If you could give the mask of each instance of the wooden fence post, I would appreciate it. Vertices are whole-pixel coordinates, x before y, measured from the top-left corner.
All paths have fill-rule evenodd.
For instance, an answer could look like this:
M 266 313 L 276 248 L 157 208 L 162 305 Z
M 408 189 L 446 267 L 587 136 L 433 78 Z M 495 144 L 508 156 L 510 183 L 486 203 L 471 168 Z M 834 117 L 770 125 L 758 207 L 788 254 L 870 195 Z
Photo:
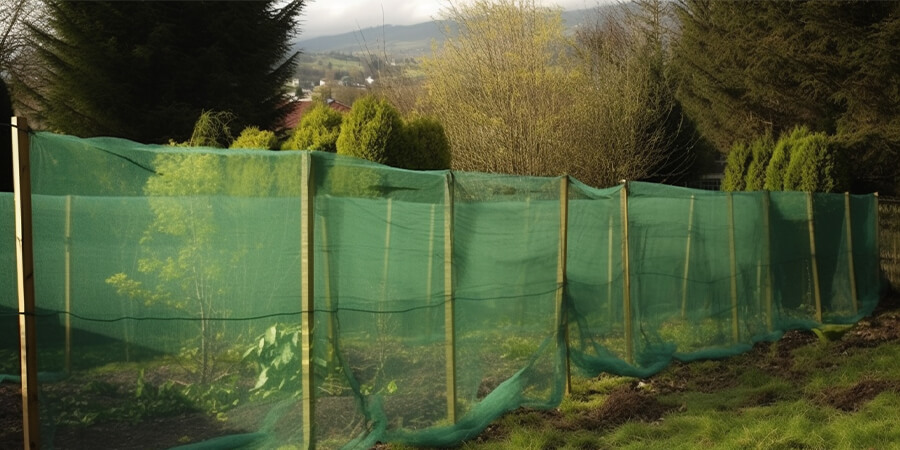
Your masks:
M 72 344 L 71 321 L 71 250 L 72 228 L 72 196 L 67 194 L 65 202 L 65 210 L 64 265 L 64 290 L 65 312 L 64 326 L 65 332 L 64 369 L 67 374 L 71 374 L 71 350 Z
M 392 225 L 392 199 L 388 197 L 387 202 L 386 218 L 385 239 L 385 246 L 383 262 L 382 289 L 381 301 L 378 308 L 379 312 L 383 311 L 385 303 L 387 300 L 387 290 L 389 282 L 389 261 L 391 237 Z
M 430 207 L 430 218 L 428 258 L 426 285 L 426 300 L 427 310 L 426 330 L 430 333 L 433 328 L 432 294 L 433 280 L 434 256 L 434 250 L 436 209 L 436 205 L 432 204 Z
M 301 300 L 302 304 L 301 315 L 301 354 L 302 360 L 301 373 L 303 449 L 315 449 L 315 406 L 313 350 L 314 314 L 314 252 L 315 248 L 314 235 L 314 217 L 315 213 L 314 202 L 314 184 L 310 152 L 304 152 L 301 176 L 301 185 L 303 189 L 301 196 Z
M 844 198 L 846 233 L 848 261 L 848 267 L 852 306 L 852 310 L 854 315 L 858 313 L 858 297 L 855 274 L 852 225 L 850 194 L 845 191 Z
M 565 346 L 564 377 L 565 375 L 564 395 L 568 396 L 571 388 L 570 361 L 568 322 L 568 313 L 565 301 L 566 267 L 567 249 L 568 209 L 568 187 L 569 177 L 566 175 L 561 178 L 560 187 L 560 204 L 558 258 L 556 306 L 557 328 L 558 332 L 562 334 L 563 345 Z
M 624 286 L 623 290 L 624 316 L 626 360 L 629 364 L 633 364 L 633 330 L 631 300 L 630 290 L 631 290 L 629 247 L 628 218 L 628 183 L 625 181 L 620 192 L 620 203 L 622 224 L 623 268 Z
M 765 234 L 763 244 L 763 250 L 764 252 L 763 261 L 765 265 L 766 279 L 765 291 L 767 331 L 773 331 L 773 279 L 771 255 L 771 236 L 770 203 L 770 191 L 765 191 L 763 199 L 763 218 L 764 222 L 763 226 Z
M 32 209 L 30 166 L 30 143 L 28 123 L 25 118 L 12 117 L 11 123 L 15 129 L 12 134 L 14 195 L 15 201 L 17 271 L 19 322 L 21 390 L 22 401 L 24 445 L 25 449 L 39 449 L 41 445 L 39 420 L 38 397 L 36 332 L 34 284 Z
M 733 192 L 727 192 L 727 204 L 729 227 L 728 225 L 730 250 L 730 267 L 731 277 L 730 275 L 731 288 L 732 336 L 733 342 L 737 343 L 740 337 L 739 328 L 738 305 L 737 278 L 736 249 L 733 198 Z
M 608 317 L 613 318 L 613 299 L 612 295 L 613 273 L 613 234 L 613 216 L 610 212 L 609 216 L 608 233 L 608 244 L 607 251 L 608 249 L 607 262 L 607 299 L 608 303 L 607 307 Z
M 881 236 L 880 213 L 880 201 L 878 192 L 874 192 L 874 205 L 875 223 L 874 228 L 875 238 L 875 260 L 874 273 L 875 279 L 873 280 L 877 287 L 877 291 L 880 295 L 881 289 L 881 263 L 882 259 L 881 250 Z M 895 237 L 900 235 L 900 232 L 894 232 Z
M 809 236 L 810 256 L 811 260 L 815 305 L 816 322 L 822 323 L 822 314 L 821 295 L 816 252 L 813 196 L 811 192 L 806 193 Z
M 329 254 L 326 218 L 322 215 L 319 226 L 321 231 L 322 261 L 322 270 L 324 294 L 328 316 L 327 327 L 327 338 L 330 345 L 328 352 L 328 360 L 329 364 L 336 363 L 336 358 L 335 349 L 337 338 L 335 334 L 336 327 L 335 320 L 335 316 L 336 312 L 332 295 L 330 258 Z
M 448 172 L 445 187 L 444 234 L 444 264 L 445 336 L 445 354 L 446 364 L 445 368 L 447 389 L 447 409 L 448 419 L 451 424 L 456 424 L 457 394 L 456 367 L 455 336 L 455 315 L 453 284 L 453 231 L 454 209 L 453 177 L 452 172 Z
M 684 266 L 683 276 L 682 297 L 682 302 L 681 315 L 682 319 L 686 319 L 687 297 L 687 293 L 689 273 L 690 263 L 691 243 L 693 231 L 693 221 L 695 202 L 695 195 L 692 194 L 690 198 L 689 215 Z

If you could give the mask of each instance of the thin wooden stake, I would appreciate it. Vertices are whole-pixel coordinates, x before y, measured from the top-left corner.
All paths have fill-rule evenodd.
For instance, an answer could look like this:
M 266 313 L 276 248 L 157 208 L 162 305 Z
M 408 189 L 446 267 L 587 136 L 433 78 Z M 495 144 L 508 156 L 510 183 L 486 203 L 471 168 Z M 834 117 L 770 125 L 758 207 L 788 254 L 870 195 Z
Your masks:
M 432 304 L 433 269 L 434 263 L 434 257 L 436 205 L 432 204 L 430 207 L 430 219 L 429 238 L 428 259 L 426 285 L 426 298 L 427 312 L 426 330 L 430 333 L 433 328 L 433 312 L 431 308 Z
M 12 117 L 11 124 L 15 129 L 12 134 L 14 195 L 15 201 L 17 273 L 19 320 L 21 391 L 22 400 L 24 449 L 39 449 L 41 445 L 38 402 L 37 360 L 33 252 L 32 206 L 30 167 L 30 143 L 28 123 L 25 118 Z
M 881 231 L 879 205 L 880 201 L 878 192 L 874 192 L 874 209 L 875 221 L 874 219 L 875 227 L 874 231 L 875 241 L 875 264 L 874 266 L 875 270 L 873 271 L 874 277 L 873 281 L 876 287 L 876 292 L 881 293 L 881 281 L 882 283 L 881 274 Z M 900 233 L 894 233 L 895 241 L 897 237 Z
M 455 338 L 455 312 L 453 284 L 453 221 L 454 217 L 453 194 L 453 175 L 448 171 L 445 188 L 444 233 L 444 270 L 445 322 L 444 326 L 445 332 L 445 347 L 447 395 L 447 413 L 449 422 L 455 425 L 457 418 L 457 392 Z
M 733 342 L 738 342 L 740 337 L 739 331 L 738 312 L 737 274 L 736 253 L 735 230 L 733 199 L 733 192 L 727 192 L 727 202 L 729 226 L 730 260 L 731 282 L 731 295 L 732 305 L 731 309 L 732 315 L 732 334 Z
M 326 219 L 323 214 L 320 219 L 320 230 L 322 253 L 322 263 L 324 295 L 326 304 L 326 310 L 328 311 L 327 332 L 328 341 L 331 345 L 328 350 L 328 359 L 329 363 L 335 363 L 335 357 L 334 351 L 337 338 L 335 334 L 336 327 L 335 322 L 335 317 L 336 313 L 333 299 L 330 272 L 331 272 L 327 232 Z
M 301 319 L 301 355 L 302 359 L 301 372 L 302 406 L 303 448 L 311 450 L 315 448 L 315 405 L 313 351 L 314 311 L 314 186 L 310 152 L 304 152 L 301 176 L 301 183 L 303 190 L 301 197 L 301 297 L 302 306 Z
M 817 260 L 815 238 L 815 234 L 813 197 L 811 192 L 806 192 L 807 206 L 807 211 L 809 232 L 810 252 L 812 271 L 814 294 L 816 313 L 816 321 L 822 324 L 822 311 L 821 296 Z
M 765 265 L 766 281 L 765 292 L 767 331 L 773 331 L 773 280 L 771 256 L 771 233 L 770 210 L 770 192 L 766 190 L 763 199 L 763 230 L 764 234 L 763 247 L 764 254 L 763 261 Z
M 607 278 L 608 282 L 607 287 L 608 311 L 608 316 L 609 320 L 613 320 L 613 299 L 612 295 L 613 275 L 613 216 L 610 212 L 609 216 L 608 233 Z
M 65 236 L 64 285 L 65 317 L 64 321 L 65 335 L 65 371 L 67 374 L 71 373 L 71 350 L 72 344 L 71 321 L 71 241 L 72 219 L 71 215 L 72 199 L 72 195 L 67 195 L 65 203 Z
M 633 364 L 633 331 L 630 287 L 631 289 L 630 273 L 628 223 L 628 186 L 626 181 L 620 192 L 620 203 L 622 223 L 622 242 L 624 286 L 623 291 L 623 299 L 625 335 L 626 360 L 629 364 Z
M 385 239 L 385 248 L 383 261 L 382 288 L 382 299 L 379 306 L 379 311 L 383 310 L 385 303 L 387 300 L 387 294 L 389 270 L 389 258 L 391 237 L 392 207 L 392 199 L 388 197 L 387 201 Z
M 852 225 L 850 196 L 848 192 L 845 192 L 844 197 L 847 248 L 849 277 L 852 305 L 852 309 L 854 316 L 858 311 L 858 297 L 855 274 Z
M 687 293 L 690 263 L 691 243 L 693 231 L 694 208 L 695 204 L 695 195 L 691 195 L 689 210 L 689 218 L 686 244 L 682 292 L 682 302 L 681 315 L 682 319 L 686 319 L 687 297 Z
M 567 252 L 568 206 L 568 176 L 562 176 L 560 186 L 560 220 L 558 258 L 557 286 L 556 305 L 556 313 L 558 328 L 558 332 L 562 334 L 562 340 L 565 347 L 565 357 L 564 366 L 565 375 L 564 395 L 569 396 L 571 387 L 569 336 L 567 310 L 565 303 L 566 266 Z

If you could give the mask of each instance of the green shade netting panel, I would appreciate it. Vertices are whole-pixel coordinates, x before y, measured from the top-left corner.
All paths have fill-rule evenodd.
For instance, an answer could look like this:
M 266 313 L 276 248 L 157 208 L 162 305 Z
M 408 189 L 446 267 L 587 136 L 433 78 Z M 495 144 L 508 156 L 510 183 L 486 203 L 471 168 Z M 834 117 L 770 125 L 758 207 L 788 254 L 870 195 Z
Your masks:
M 812 195 L 816 259 L 812 258 L 806 193 L 717 193 L 636 182 L 604 190 L 569 181 L 565 281 L 559 279 L 562 178 L 519 177 L 473 173 L 406 171 L 327 153 L 171 148 L 108 138 L 81 139 L 38 132 L 31 140 L 38 354 L 42 433 L 47 447 L 88 446 L 111 423 L 165 433 L 160 417 L 183 414 L 208 415 L 216 426 L 201 439 L 188 436 L 171 443 L 203 448 L 293 448 L 303 443 L 300 356 L 302 197 L 308 193 L 302 175 L 308 163 L 314 191 L 314 303 L 313 358 L 316 444 L 322 448 L 366 448 L 381 440 L 428 446 L 452 445 L 475 436 L 502 413 L 520 407 L 550 408 L 559 404 L 564 391 L 567 342 L 572 369 L 591 376 L 603 372 L 646 377 L 672 361 L 732 355 L 793 328 L 811 328 L 823 323 L 852 323 L 872 311 L 879 297 L 874 196 Z M 1 194 L 0 205 L 0 279 L 0 374 L 19 374 L 12 194 Z M 455 423 L 448 416 L 449 380 L 455 380 Z M 818 272 L 820 305 L 816 308 L 813 266 Z M 851 249 L 856 301 L 851 283 Z

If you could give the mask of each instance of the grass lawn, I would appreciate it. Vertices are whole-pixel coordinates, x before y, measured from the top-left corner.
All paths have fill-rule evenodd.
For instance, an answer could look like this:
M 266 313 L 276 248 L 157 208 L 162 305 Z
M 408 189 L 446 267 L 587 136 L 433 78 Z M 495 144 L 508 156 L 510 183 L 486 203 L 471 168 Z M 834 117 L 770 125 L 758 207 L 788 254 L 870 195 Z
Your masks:
M 751 352 L 727 359 L 676 363 L 651 378 L 642 380 L 605 375 L 590 379 L 574 378 L 571 393 L 555 411 L 519 410 L 502 417 L 475 439 L 462 445 L 463 449 L 584 449 L 627 448 L 644 449 L 743 448 L 900 449 L 900 299 L 895 296 L 884 300 L 877 311 L 841 336 L 825 342 L 811 332 L 789 331 L 779 342 L 758 344 Z M 404 446 L 384 446 L 398 450 Z

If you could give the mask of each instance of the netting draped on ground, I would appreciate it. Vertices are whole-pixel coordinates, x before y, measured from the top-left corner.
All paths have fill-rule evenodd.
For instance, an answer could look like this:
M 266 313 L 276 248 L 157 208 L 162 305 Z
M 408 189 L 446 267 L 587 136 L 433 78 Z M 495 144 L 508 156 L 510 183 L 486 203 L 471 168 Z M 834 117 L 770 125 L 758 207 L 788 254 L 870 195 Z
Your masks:
M 646 377 L 672 361 L 733 355 L 789 329 L 855 321 L 872 311 L 879 298 L 875 196 L 761 192 L 728 194 L 641 183 L 598 190 L 566 178 L 517 177 L 474 173 L 405 171 L 325 153 L 170 148 L 106 138 L 81 139 L 38 132 L 31 140 L 40 417 L 46 447 L 88 447 L 112 425 L 157 430 L 161 446 L 171 446 L 216 438 L 212 445 L 260 448 L 301 445 L 309 428 L 318 447 L 364 447 L 386 440 L 433 446 L 452 444 L 474 436 L 500 414 L 520 406 L 555 407 L 564 393 L 567 368 L 590 375 L 605 372 Z M 13 199 L 0 195 L 0 267 L 0 373 L 18 374 Z M 204 431 L 164 440 L 169 417 L 211 417 Z M 315 325 L 303 331 L 300 323 L 310 304 Z M 305 359 L 304 332 L 311 332 L 311 354 Z M 308 393 L 301 389 L 307 376 L 313 381 Z

